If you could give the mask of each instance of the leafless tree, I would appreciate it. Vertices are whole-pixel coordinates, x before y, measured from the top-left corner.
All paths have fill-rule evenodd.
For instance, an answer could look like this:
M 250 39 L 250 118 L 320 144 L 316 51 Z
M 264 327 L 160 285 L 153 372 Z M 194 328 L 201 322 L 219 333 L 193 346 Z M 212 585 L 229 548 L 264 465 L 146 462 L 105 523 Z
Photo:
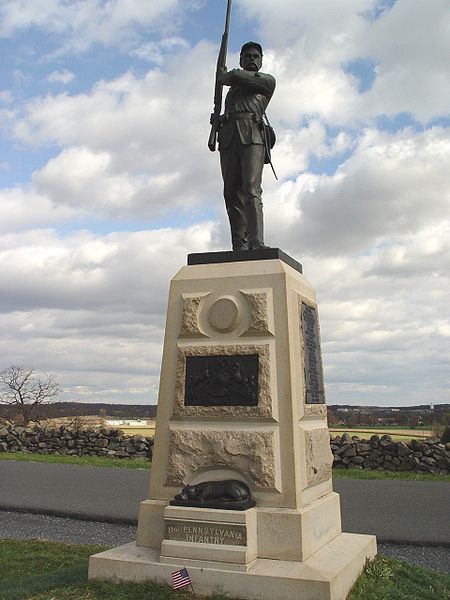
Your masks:
M 40 373 L 32 369 L 26 368 L 21 365 L 11 365 L 0 372 L 0 401 L 6 404 L 15 405 L 18 412 L 23 418 L 24 425 L 27 426 L 32 418 L 38 419 L 38 407 L 42 404 L 50 401 L 62 392 L 61 386 L 57 383 L 55 374 Z

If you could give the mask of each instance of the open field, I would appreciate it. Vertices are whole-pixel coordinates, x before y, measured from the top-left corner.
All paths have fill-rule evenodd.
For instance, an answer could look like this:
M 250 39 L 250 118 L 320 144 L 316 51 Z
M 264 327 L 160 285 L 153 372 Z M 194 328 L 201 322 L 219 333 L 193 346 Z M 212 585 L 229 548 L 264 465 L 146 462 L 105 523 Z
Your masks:
M 117 584 L 87 581 L 87 563 L 89 555 L 104 549 L 93 546 L 76 546 L 54 542 L 2 540 L 0 544 L 0 583 L 2 600 L 108 600 L 113 598 L 117 600 L 177 600 L 188 597 L 185 591 L 174 592 L 169 585 L 162 585 L 151 582 L 140 584 Z M 401 560 L 379 556 L 375 561 L 367 565 L 349 595 L 347 600 L 419 600 L 450 600 L 450 576 L 421 567 L 413 566 Z M 222 595 L 205 596 L 205 600 L 226 600 Z
M 132 436 L 135 435 L 140 435 L 146 437 L 154 437 L 155 433 L 155 427 L 122 426 L 118 426 L 118 430 L 119 429 L 126 435 Z
M 127 436 L 140 435 L 146 437 L 154 437 L 155 431 L 155 421 L 151 419 L 143 419 L 141 424 L 139 419 L 112 419 L 104 418 L 98 415 L 86 415 L 78 417 L 60 417 L 41 420 L 38 425 L 52 429 L 56 429 L 62 426 L 71 428 L 88 429 L 97 429 L 104 427 L 111 429 L 119 429 Z M 33 426 L 33 422 L 29 425 Z
M 377 432 L 384 431 L 403 433 L 412 433 L 428 435 L 432 434 L 432 426 L 422 426 L 413 428 L 400 425 L 396 425 L 363 426 L 359 426 L 351 427 L 343 425 L 336 426 L 332 426 L 333 429 L 340 430 L 365 430 Z
M 330 427 L 330 432 L 333 436 L 337 435 L 341 435 L 346 432 L 351 436 L 356 435 L 360 437 L 370 438 L 370 436 L 375 435 L 381 436 L 386 434 L 391 436 L 393 440 L 407 442 L 413 439 L 423 439 L 429 437 L 434 437 L 433 433 L 431 429 L 409 429 L 393 427 L 380 428 L 380 427 L 369 428 Z
M 329 432 L 333 435 L 340 435 L 347 432 L 351 435 L 357 435 L 360 437 L 369 437 L 372 435 L 377 435 L 381 436 L 386 434 L 391 436 L 394 441 L 401 441 L 408 442 L 414 439 L 420 439 L 436 437 L 431 428 L 426 428 L 408 429 L 400 427 L 384 427 L 364 428 L 332 427 Z M 155 426 L 148 427 L 126 426 L 117 427 L 122 430 L 125 435 L 141 435 L 147 437 L 154 437 L 155 433 Z

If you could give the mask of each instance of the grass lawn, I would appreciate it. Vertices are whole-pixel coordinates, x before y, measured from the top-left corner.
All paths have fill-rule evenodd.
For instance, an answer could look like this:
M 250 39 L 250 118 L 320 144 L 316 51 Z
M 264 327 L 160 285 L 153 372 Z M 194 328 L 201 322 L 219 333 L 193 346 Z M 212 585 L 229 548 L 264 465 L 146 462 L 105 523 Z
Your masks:
M 174 593 L 169 585 L 161 585 L 149 582 L 144 584 L 113 584 L 87 581 L 87 564 L 89 555 L 102 550 L 94 546 L 75 546 L 53 542 L 5 540 L 0 542 L 0 600 L 174 600 L 193 597 L 186 592 Z M 348 596 L 348 600 L 450 600 L 450 576 L 408 564 L 397 559 L 378 557 L 375 561 L 367 566 Z M 210 600 L 225 600 L 224 596 L 215 595 L 206 597 Z
M 12 460 L 34 462 L 72 464 L 84 466 L 101 467 L 126 468 L 141 469 L 149 469 L 151 466 L 151 461 L 146 459 L 122 459 L 105 457 L 87 456 L 69 456 L 48 454 L 35 454 L 23 452 L 18 452 L 12 453 L 0 452 L 0 460 Z
M 151 461 L 144 459 L 121 459 L 94 457 L 88 456 L 83 457 L 73 456 L 45 455 L 18 452 L 16 453 L 0 453 L 0 460 L 11 460 L 36 462 L 71 464 L 95 467 L 129 468 L 136 469 L 147 469 L 151 468 Z M 393 472 L 364 469 L 333 469 L 333 478 L 338 479 L 348 478 L 353 479 L 388 479 L 418 481 L 437 481 L 450 482 L 450 475 L 441 476 L 428 473 Z
M 332 471 L 333 479 L 370 479 L 374 480 L 387 479 L 396 480 L 419 481 L 427 481 L 450 482 L 450 475 L 434 475 L 430 473 L 405 472 L 385 471 L 380 471 L 368 469 L 347 469 L 337 468 Z
M 376 560 L 366 566 L 363 573 L 356 582 L 346 600 L 450 600 L 450 575 L 441 574 L 426 568 L 414 566 L 404 561 L 388 557 L 378 556 Z

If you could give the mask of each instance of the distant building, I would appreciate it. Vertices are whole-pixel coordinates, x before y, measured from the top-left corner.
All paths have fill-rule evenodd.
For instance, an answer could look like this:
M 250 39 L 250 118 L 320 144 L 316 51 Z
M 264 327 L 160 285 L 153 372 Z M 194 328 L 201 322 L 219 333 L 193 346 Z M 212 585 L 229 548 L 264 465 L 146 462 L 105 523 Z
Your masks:
M 111 427 L 121 428 L 122 427 L 138 427 L 136 428 L 148 427 L 155 428 L 155 420 L 145 419 L 112 419 L 108 418 L 103 420 L 104 426 Z

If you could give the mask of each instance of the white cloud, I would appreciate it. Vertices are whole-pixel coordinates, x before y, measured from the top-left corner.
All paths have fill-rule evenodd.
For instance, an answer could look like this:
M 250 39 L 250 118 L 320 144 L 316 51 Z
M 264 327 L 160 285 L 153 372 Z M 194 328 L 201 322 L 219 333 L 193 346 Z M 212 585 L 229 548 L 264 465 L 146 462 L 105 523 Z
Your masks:
M 136 192 L 139 186 L 138 182 L 134 182 L 126 173 L 114 174 L 111 170 L 111 156 L 106 152 L 93 152 L 85 147 L 73 147 L 62 151 L 57 157 L 52 159 L 39 171 L 34 174 L 33 179 L 34 186 L 37 190 L 54 198 L 57 204 L 75 207 L 80 206 L 88 210 L 95 203 L 100 211 L 105 207 L 114 212 L 117 216 L 121 216 L 125 207 L 129 206 L 131 198 Z
M 19 86 L 30 82 L 31 80 L 31 76 L 20 69 L 15 69 L 12 73 L 12 78 L 15 85 L 19 85 Z
M 63 399 L 72 399 L 133 402 L 156 402 L 164 319 L 170 278 L 184 265 L 187 252 L 207 250 L 213 225 L 204 223 L 187 229 L 147 231 L 96 236 L 86 231 L 63 237 L 51 230 L 37 230 L 0 236 L 0 270 L 2 274 L 0 337 L 0 357 L 9 364 L 21 363 L 58 373 L 66 392 Z M 86 388 L 84 394 L 77 388 L 81 385 Z
M 130 233 L 112 233 L 105 236 L 97 236 L 87 231 L 82 231 L 63 237 L 50 230 L 32 230 L 18 234 L 6 234 L 0 238 L 0 267 L 3 275 L 2 296 L 3 308 L 27 310 L 33 307 L 67 309 L 103 307 L 132 307 L 139 312 L 147 310 L 161 315 L 163 291 L 167 286 L 167 273 L 175 272 L 184 261 L 188 249 L 200 251 L 205 250 L 210 240 L 212 225 L 206 223 L 186 229 L 168 229 Z M 158 267 L 151 270 L 152 263 Z M 165 252 L 170 246 L 170 253 Z
M 450 102 L 450 92 L 447 84 L 448 42 L 450 31 L 450 17 L 446 0 L 431 0 L 425 3 L 420 0 L 398 0 L 373 21 L 365 16 L 375 4 L 370 0 L 352 0 L 344 3 L 331 0 L 284 0 L 282 7 L 268 0 L 243 0 L 242 9 L 248 20 L 258 23 L 261 39 L 266 48 L 265 69 L 276 74 L 278 81 L 277 93 L 271 105 L 277 120 L 283 120 L 292 126 L 308 115 L 319 116 L 336 124 L 351 124 L 383 114 L 393 116 L 398 113 L 409 112 L 418 120 L 425 123 L 437 116 L 447 115 Z M 358 92 L 358 83 L 352 75 L 344 71 L 345 64 L 358 59 L 370 59 L 376 66 L 376 78 L 372 88 L 364 93 Z
M 66 93 L 35 98 L 27 104 L 23 118 L 18 118 L 13 132 L 18 139 L 31 145 L 54 143 L 62 146 L 81 143 L 95 150 L 106 149 L 131 154 L 134 160 L 150 143 L 152 152 L 142 153 L 141 160 L 153 164 L 159 157 L 159 144 L 163 145 L 164 151 L 169 144 L 173 153 L 182 154 L 183 144 L 192 139 L 205 113 L 205 106 L 199 103 L 203 100 L 207 107 L 211 101 L 211 80 L 205 75 L 204 64 L 214 64 L 214 50 L 209 44 L 201 43 L 189 52 L 182 51 L 172 56 L 164 72 L 158 69 L 150 70 L 143 78 L 128 72 L 113 80 L 98 82 L 89 93 L 70 95 Z M 205 131 L 209 127 L 206 119 Z
M 450 224 L 438 225 L 416 233 L 398 236 L 389 248 L 382 246 L 356 256 L 317 259 L 305 256 L 303 262 L 306 275 L 317 288 L 321 319 L 325 369 L 329 394 L 333 402 L 359 404 L 364 397 L 366 403 L 379 404 L 381 396 L 385 404 L 400 405 L 435 402 L 448 402 L 448 370 L 445 365 L 450 361 L 449 339 L 450 307 L 450 274 L 447 267 L 450 257 L 449 234 Z
M 271 192 L 266 199 L 270 230 L 283 233 L 279 243 L 288 244 L 294 251 L 323 254 L 352 253 L 362 251 L 393 235 L 415 232 L 449 217 L 449 177 L 450 146 L 446 130 L 437 127 L 419 134 L 406 130 L 394 134 L 382 133 L 375 130 L 365 130 L 352 156 L 332 175 L 315 175 L 308 173 L 298 176 L 294 184 L 290 182 L 281 185 L 282 195 Z M 286 221 L 283 215 L 285 209 L 290 216 Z M 297 218 L 292 220 L 294 213 Z
M 91 211 L 119 216 L 134 214 L 153 218 L 174 210 L 187 211 L 213 197 L 218 197 L 217 206 L 221 209 L 218 158 L 205 150 L 209 131 L 209 106 L 211 102 L 210 82 L 204 73 L 204 64 L 214 64 L 213 47 L 202 42 L 190 51 L 175 53 L 167 63 L 167 71 L 151 70 L 142 78 L 129 72 L 112 81 L 98 83 L 91 92 L 72 96 L 66 93 L 34 99 L 27 106 L 23 118 L 10 114 L 12 133 L 20 142 L 37 147 L 51 143 L 64 148 L 59 155 L 49 160 L 45 166 L 34 173 L 33 181 L 38 191 L 49 196 L 55 204 L 89 207 Z M 195 187 L 187 183 L 196 181 Z
M 66 84 L 72 82 L 76 77 L 74 73 L 66 69 L 59 71 L 53 71 L 47 76 L 47 80 L 51 83 L 55 83 Z
M 65 50 L 85 51 L 94 43 L 110 44 L 133 40 L 136 36 L 135 30 L 137 26 L 146 27 L 154 26 L 169 27 L 179 5 L 179 0 L 158 0 L 158 2 L 143 2 L 139 0 L 117 0 L 113 2 L 102 2 L 98 0 L 74 0 L 68 3 L 63 0 L 36 0 L 29 2 L 22 0 L 6 0 L 0 8 L 0 36 L 12 36 L 17 32 L 32 27 L 36 27 L 63 37 Z M 161 19 L 166 16 L 168 17 L 167 21 Z
M 39 194 L 31 190 L 27 191 L 19 187 L 0 189 L 0 233 L 6 233 L 19 230 L 38 227 L 46 227 L 63 223 L 76 216 L 81 212 L 64 206 L 54 205 L 45 195 Z
M 323 0 L 319 3 L 314 0 L 285 0 L 276 4 L 269 0 L 242 0 L 241 5 L 244 14 L 248 20 L 259 24 L 261 37 L 269 47 L 282 49 L 288 60 L 286 64 L 291 63 L 296 54 L 301 64 L 336 64 L 346 59 L 353 54 L 355 41 L 365 28 L 365 19 L 360 14 L 371 6 L 373 0 L 348 0 L 344 3 L 338 3 L 333 0 Z
M 9 90 L 1 90 L 0 93 L 0 102 L 2 102 L 6 104 L 10 104 L 12 102 L 13 98 L 12 92 Z
M 311 155 L 321 159 L 341 155 L 353 145 L 351 137 L 343 131 L 333 137 L 329 136 L 323 123 L 318 120 L 311 120 L 306 127 L 279 129 L 276 145 L 273 152 L 273 160 L 276 165 L 278 174 L 282 180 L 296 177 L 299 172 L 307 171 Z M 279 188 L 274 183 L 270 188 Z
M 153 41 L 143 44 L 130 52 L 130 54 L 148 62 L 159 65 L 163 65 L 169 54 L 180 49 L 188 50 L 189 46 L 185 39 L 178 37 L 168 37 L 157 42 Z
M 380 247 L 378 258 L 368 271 L 367 275 L 381 276 L 393 279 L 403 279 L 415 276 L 430 275 L 437 279 L 447 277 L 450 263 L 450 219 L 444 214 L 437 224 L 423 228 L 398 239 L 394 239 Z M 433 295 L 438 299 L 436 290 Z
M 450 102 L 450 92 L 448 84 L 448 61 L 450 26 L 450 16 L 447 0 L 431 0 L 425 3 L 420 0 L 397 0 L 390 11 L 383 14 L 381 18 L 374 22 L 366 33 L 364 50 L 378 62 L 377 76 L 372 89 L 361 97 L 361 111 L 384 113 L 391 115 L 402 112 L 410 112 L 420 121 L 425 123 L 437 116 L 448 114 Z
M 0 353 L 3 367 L 9 364 L 27 364 L 46 371 L 57 372 L 58 378 L 64 389 L 62 400 L 156 403 L 157 396 L 163 329 L 159 320 L 154 315 L 122 311 L 77 309 L 72 311 L 67 309 L 33 309 L 29 311 L 10 312 L 0 323 Z

